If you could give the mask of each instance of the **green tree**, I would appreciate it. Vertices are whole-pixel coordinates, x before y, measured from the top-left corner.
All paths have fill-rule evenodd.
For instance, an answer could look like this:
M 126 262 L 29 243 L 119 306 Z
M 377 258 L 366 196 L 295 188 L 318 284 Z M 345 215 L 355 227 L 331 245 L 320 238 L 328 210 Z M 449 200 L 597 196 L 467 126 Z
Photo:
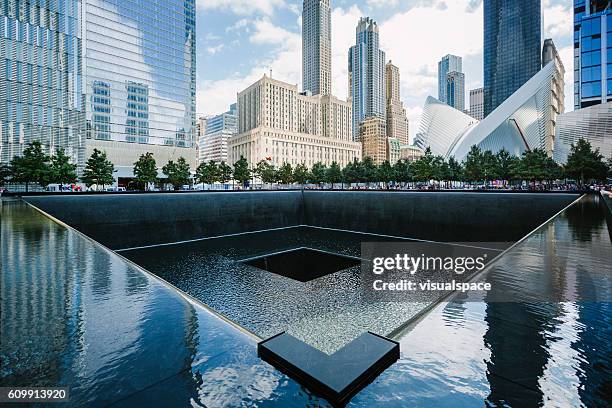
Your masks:
M 26 193 L 29 189 L 29 183 L 37 183 L 44 188 L 49 183 L 50 169 L 49 161 L 50 157 L 44 152 L 40 141 L 32 141 L 24 150 L 22 156 L 16 156 L 11 160 L 12 181 L 25 183 Z
M 154 183 L 157 179 L 158 174 L 156 162 L 151 151 L 141 155 L 138 160 L 134 164 L 133 173 L 136 181 L 143 189 L 148 190 L 149 183 Z
M 229 182 L 232 178 L 233 174 L 232 168 L 226 163 L 222 161 L 219 166 L 219 181 L 224 184 Z
M 326 171 L 325 178 L 325 182 L 330 183 L 333 190 L 334 184 L 343 182 L 343 172 L 339 165 L 336 161 L 333 161 L 330 166 Z
M 304 185 L 311 177 L 310 173 L 308 169 L 305 164 L 298 164 L 295 168 L 293 172 L 293 178 L 295 182 L 301 185 Z
M 412 181 L 412 172 L 410 163 L 406 160 L 400 158 L 393 167 L 394 172 L 395 180 L 400 183 L 407 183 Z
M 186 161 L 184 157 L 179 157 L 176 163 L 171 160 L 162 168 L 162 172 L 166 175 L 168 183 L 172 184 L 175 191 L 179 190 L 181 186 L 186 185 L 190 183 L 190 166 Z
M 293 183 L 294 178 L 293 171 L 292 167 L 290 163 L 285 162 L 278 170 L 277 173 L 278 181 L 283 184 L 289 184 Z
M 579 181 L 580 186 L 584 186 L 586 180 L 605 180 L 608 172 L 608 170 L 603 156 L 598 149 L 593 150 L 590 142 L 584 139 L 579 139 L 576 145 L 572 144 L 565 168 L 566 173 L 569 177 Z
M 470 150 L 464 161 L 464 172 L 466 180 L 473 182 L 484 180 L 484 170 L 482 166 L 482 151 L 478 146 L 473 145 Z
M 311 182 L 319 185 L 325 181 L 326 179 L 326 175 L 327 167 L 323 164 L 320 162 L 316 162 L 313 166 L 311 170 L 311 176 L 310 180 Z
M 612 178 L 612 155 L 608 160 L 607 162 L 608 172 L 608 178 Z
M 269 161 L 265 160 L 261 160 L 257 165 L 254 171 L 256 175 L 260 178 L 263 183 L 270 184 L 277 182 L 277 173 L 275 167 Z
M 500 174 L 499 162 L 497 156 L 493 154 L 490 150 L 484 151 L 481 156 L 481 165 L 482 173 L 484 180 L 488 182 L 494 180 L 498 179 Z
M 514 180 L 514 169 L 519 165 L 520 159 L 514 155 L 511 155 L 507 150 L 503 149 L 497 153 L 497 157 L 499 173 L 499 178 L 505 181 L 510 181 Z
M 49 181 L 54 183 L 67 184 L 76 183 L 78 179 L 76 172 L 78 165 L 70 163 L 70 157 L 65 154 L 64 150 L 60 148 L 56 152 L 56 153 L 51 159 L 50 172 Z
M 213 184 L 221 180 L 221 172 L 220 168 L 215 161 L 211 160 L 211 161 L 202 163 L 197 167 L 195 176 L 197 181 L 204 184 Z
M 342 180 L 349 184 L 353 183 L 357 183 L 361 181 L 362 174 L 361 169 L 361 163 L 355 158 L 352 162 L 348 162 L 342 170 Z
M 423 156 L 419 158 L 413 163 L 414 177 L 418 181 L 425 182 L 434 179 L 434 161 L 436 160 L 429 146 L 425 151 Z
M 249 169 L 247 161 L 242 155 L 239 160 L 234 164 L 233 176 L 235 180 L 239 182 L 243 187 L 246 187 L 246 183 L 250 180 L 251 172 Z
M 448 180 L 450 176 L 450 170 L 447 163 L 441 155 L 435 155 L 431 161 L 431 178 L 440 182 Z
M 463 169 L 462 164 L 458 161 L 452 156 L 448 160 L 448 180 L 452 182 L 452 183 L 457 182 L 463 180 Z
M 0 163 L 0 186 L 3 186 L 10 181 L 12 172 L 10 166 L 6 164 L 2 163 Z
M 113 174 L 115 171 L 113 163 L 109 161 L 105 152 L 94 148 L 92 154 L 86 163 L 81 180 L 89 187 L 93 185 L 100 186 L 104 189 L 105 185 L 111 184 L 115 181 Z
M 391 181 L 395 181 L 395 175 L 394 168 L 387 159 L 377 168 L 377 181 L 384 183 L 386 189 Z
M 377 166 L 374 162 L 372 158 L 366 155 L 363 159 L 360 165 L 357 169 L 358 169 L 357 174 L 357 181 L 360 182 L 370 183 L 379 181 L 378 178 L 379 175 Z
M 548 166 L 548 158 L 545 152 L 541 149 L 535 149 L 530 151 L 525 151 L 521 157 L 519 165 L 516 168 L 514 172 L 516 177 L 520 180 L 532 182 L 547 180 L 549 175 Z

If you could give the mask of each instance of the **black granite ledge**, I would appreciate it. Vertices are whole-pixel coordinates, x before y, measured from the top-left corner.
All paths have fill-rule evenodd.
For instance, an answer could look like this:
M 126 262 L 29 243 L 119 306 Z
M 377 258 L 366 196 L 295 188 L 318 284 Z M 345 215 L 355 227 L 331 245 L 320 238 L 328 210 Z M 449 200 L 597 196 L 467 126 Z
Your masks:
M 400 355 L 399 343 L 370 332 L 364 333 L 360 336 L 332 355 L 328 355 L 286 333 L 282 332 L 268 339 L 258 343 L 258 356 L 309 389 L 314 393 L 326 399 L 334 406 L 344 406 L 348 401 L 386 369 L 399 359 Z

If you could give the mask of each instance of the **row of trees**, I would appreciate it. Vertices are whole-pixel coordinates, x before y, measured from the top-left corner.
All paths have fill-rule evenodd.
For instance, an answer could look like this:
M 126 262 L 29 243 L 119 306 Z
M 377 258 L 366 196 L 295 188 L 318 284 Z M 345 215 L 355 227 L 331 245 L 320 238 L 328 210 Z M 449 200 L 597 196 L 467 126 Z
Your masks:
M 8 165 L 0 164 L 0 186 L 9 183 L 23 183 L 27 192 L 31 184 L 37 184 L 43 187 L 53 184 L 62 184 L 66 185 L 76 183 L 79 179 L 77 175 L 77 165 L 72 163 L 70 158 L 63 149 L 57 149 L 54 155 L 47 155 L 39 141 L 33 141 L 25 148 L 22 156 L 15 156 Z M 113 183 L 114 166 L 107 158 L 104 152 L 95 149 L 92 155 L 88 160 L 80 180 L 88 186 L 95 185 L 105 185 Z
M 598 150 L 594 150 L 588 141 L 581 139 L 572 149 L 565 166 L 560 166 L 542 150 L 526 151 L 521 157 L 517 157 L 504 150 L 496 154 L 489 151 L 483 151 L 476 146 L 472 147 L 464 162 L 460 163 L 452 157 L 446 160 L 441 156 L 433 155 L 429 149 L 425 152 L 424 156 L 413 162 L 400 160 L 392 166 L 387 160 L 378 166 L 368 157 L 348 163 L 343 169 L 334 161 L 329 167 L 321 163 L 315 163 L 310 170 L 303 163 L 293 167 L 288 162 L 277 168 L 268 161 L 263 160 L 252 169 L 248 169 L 246 160 L 242 159 L 241 176 L 237 181 L 245 182 L 255 176 L 264 183 L 299 184 L 311 183 L 316 184 L 328 183 L 333 185 L 341 183 L 382 183 L 387 185 L 391 182 L 402 183 L 438 181 L 449 184 L 453 182 L 486 183 L 495 180 L 502 180 L 512 184 L 523 181 L 552 183 L 553 180 L 572 179 L 583 185 L 590 180 L 605 180 L 612 170 L 612 157 L 607 163 Z M 213 162 L 201 164 L 196 172 L 196 179 L 204 183 L 211 184 L 224 181 L 220 167 Z
M 488 182 L 499 179 L 511 183 L 526 181 L 552 183 L 553 180 L 572 178 L 582 186 L 588 181 L 605 179 L 612 176 L 612 157 L 606 162 L 602 154 L 586 140 L 582 139 L 572 146 L 566 166 L 561 166 L 540 150 L 527 151 L 519 158 L 503 150 L 495 154 L 474 146 L 461 164 L 452 157 L 447 160 L 434 154 L 428 149 L 422 158 L 412 162 L 400 160 L 392 166 L 387 160 L 378 166 L 368 157 L 350 162 L 343 169 L 335 161 L 329 166 L 317 162 L 309 170 L 303 163 L 293 167 L 288 162 L 277 168 L 271 162 L 263 160 L 250 170 L 247 160 L 243 157 L 231 167 L 224 162 L 218 164 L 213 161 L 202 163 L 198 166 L 193 177 L 188 162 L 181 156 L 176 162 L 171 160 L 161 168 L 166 178 L 159 180 L 157 165 L 152 153 L 142 154 L 134 164 L 133 171 L 138 188 L 147 189 L 151 183 L 171 184 L 175 190 L 194 181 L 205 184 L 226 183 L 233 180 L 243 185 L 253 178 L 257 178 L 266 184 L 304 184 L 308 183 L 317 184 L 327 183 L 333 186 L 342 183 L 401 183 L 438 181 L 446 183 L 461 182 Z M 52 156 L 45 154 L 39 141 L 33 141 L 24 151 L 23 155 L 14 157 L 9 166 L 0 165 L 0 186 L 7 182 L 24 183 L 27 191 L 29 184 L 36 183 L 44 187 L 52 183 L 69 184 L 77 182 L 77 166 L 71 163 L 69 158 L 61 148 Z M 104 187 L 114 182 L 114 164 L 108 160 L 105 152 L 95 149 L 87 161 L 80 180 L 89 187 L 93 185 Z

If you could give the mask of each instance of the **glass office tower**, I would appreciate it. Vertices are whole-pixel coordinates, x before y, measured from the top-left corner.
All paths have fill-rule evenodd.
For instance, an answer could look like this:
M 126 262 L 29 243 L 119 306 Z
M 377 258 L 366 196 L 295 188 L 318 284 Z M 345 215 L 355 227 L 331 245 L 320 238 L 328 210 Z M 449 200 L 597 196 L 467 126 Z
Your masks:
M 82 61 L 81 0 L 50 1 L 44 0 L 1 0 L 0 5 L 0 163 L 7 163 L 16 155 L 21 155 L 25 146 L 33 140 L 40 140 L 48 154 L 53 152 L 62 147 L 75 163 L 81 163 L 84 155 L 85 106 L 82 83 L 83 67 Z
M 447 75 L 451 72 L 462 72 L 462 58 L 458 56 L 452 55 L 449 54 L 443 57 L 438 63 L 438 100 L 445 103 L 448 103 L 447 92 Z
M 574 109 L 579 109 L 607 102 L 612 100 L 612 0 L 574 0 Z
M 377 23 L 368 16 L 360 19 L 356 29 L 356 44 L 350 48 L 348 61 L 349 69 L 349 90 L 352 101 L 353 129 L 354 140 L 358 140 L 359 132 L 359 125 L 364 119 L 372 117 L 386 118 L 386 89 L 385 84 L 386 62 L 385 52 L 379 48 L 379 29 Z
M 88 138 L 94 140 L 173 146 L 190 148 L 194 145 L 195 131 L 195 9 L 194 0 L 86 0 L 85 18 L 86 22 L 86 78 Z
M 484 77 L 485 99 L 485 116 L 489 114 L 538 72 L 541 68 L 541 0 L 484 0 Z

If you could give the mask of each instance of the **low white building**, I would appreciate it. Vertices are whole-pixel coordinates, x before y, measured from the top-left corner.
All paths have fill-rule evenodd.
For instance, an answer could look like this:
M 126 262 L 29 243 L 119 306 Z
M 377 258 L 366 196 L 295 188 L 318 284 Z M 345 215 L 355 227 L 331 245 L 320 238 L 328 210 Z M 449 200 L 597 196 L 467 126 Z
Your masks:
M 520 155 L 526 150 L 539 148 L 547 152 L 552 157 L 552 149 L 555 132 L 555 127 L 558 113 L 551 107 L 556 97 L 555 93 L 559 77 L 559 66 L 552 60 L 542 69 L 483 120 L 479 121 L 468 115 L 445 104 L 430 96 L 426 101 L 419 131 L 415 139 L 415 145 L 424 150 L 429 146 L 434 154 L 447 158 L 452 157 L 460 161 L 464 160 L 473 145 L 479 146 L 483 150 L 489 150 L 495 153 L 503 149 L 514 155 Z

